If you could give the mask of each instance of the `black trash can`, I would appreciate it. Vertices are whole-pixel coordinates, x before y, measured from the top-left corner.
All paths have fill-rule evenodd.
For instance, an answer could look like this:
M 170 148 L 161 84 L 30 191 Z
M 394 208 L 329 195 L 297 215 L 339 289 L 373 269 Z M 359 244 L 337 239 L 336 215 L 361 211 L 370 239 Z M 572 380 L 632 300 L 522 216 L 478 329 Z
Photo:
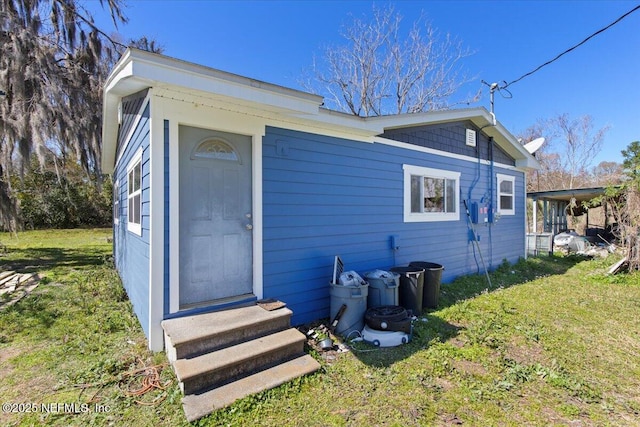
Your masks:
M 415 261 L 408 264 L 412 267 L 423 269 L 425 271 L 424 276 L 423 301 L 423 307 L 432 308 L 437 308 L 439 299 L 440 288 L 442 272 L 445 268 L 441 265 L 436 263 L 420 261 Z
M 413 314 L 417 316 L 422 315 L 423 288 L 424 286 L 424 270 L 421 268 L 409 266 L 403 267 L 394 267 L 389 270 L 400 275 L 399 298 L 400 305 L 406 309 L 412 310 Z

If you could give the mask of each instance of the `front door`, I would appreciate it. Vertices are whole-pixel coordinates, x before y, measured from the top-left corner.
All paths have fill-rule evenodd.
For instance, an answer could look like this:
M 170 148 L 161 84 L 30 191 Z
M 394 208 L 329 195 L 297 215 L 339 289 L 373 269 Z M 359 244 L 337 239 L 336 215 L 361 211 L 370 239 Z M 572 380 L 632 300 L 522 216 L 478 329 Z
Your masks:
M 179 191 L 180 197 L 179 298 L 180 310 L 219 302 L 252 293 L 253 284 L 252 229 L 252 178 L 251 137 L 185 126 L 179 126 Z

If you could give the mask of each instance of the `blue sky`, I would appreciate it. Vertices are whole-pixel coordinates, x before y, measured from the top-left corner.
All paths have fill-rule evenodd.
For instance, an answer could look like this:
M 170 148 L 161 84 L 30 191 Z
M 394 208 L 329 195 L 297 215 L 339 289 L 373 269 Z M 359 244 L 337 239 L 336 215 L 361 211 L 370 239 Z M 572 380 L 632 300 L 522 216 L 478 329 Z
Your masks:
M 166 55 L 284 86 L 300 89 L 298 79 L 324 45 L 341 43 L 340 28 L 350 21 L 350 14 L 360 17 L 371 13 L 373 1 L 158 1 L 129 0 L 125 13 L 130 21 L 115 31 L 97 2 L 87 3 L 100 27 L 117 32 L 127 39 L 145 35 L 155 38 L 163 47 Z M 638 5 L 639 1 L 398 1 L 393 4 L 408 26 L 423 11 L 436 29 L 456 37 L 475 53 L 464 61 L 463 66 L 475 79 L 463 88 L 463 92 L 474 93 L 482 86 L 481 79 L 490 82 L 512 81 L 554 57 Z M 588 114 L 593 115 L 597 127 L 610 126 L 600 154 L 594 160 L 594 165 L 604 160 L 622 162 L 621 150 L 634 140 L 640 140 L 640 9 L 580 47 L 532 75 L 509 87 L 513 97 L 507 100 L 496 94 L 495 111 L 497 118 L 515 135 L 541 119 L 567 112 L 572 118 Z M 482 99 L 475 106 L 489 107 L 489 92 L 485 85 Z

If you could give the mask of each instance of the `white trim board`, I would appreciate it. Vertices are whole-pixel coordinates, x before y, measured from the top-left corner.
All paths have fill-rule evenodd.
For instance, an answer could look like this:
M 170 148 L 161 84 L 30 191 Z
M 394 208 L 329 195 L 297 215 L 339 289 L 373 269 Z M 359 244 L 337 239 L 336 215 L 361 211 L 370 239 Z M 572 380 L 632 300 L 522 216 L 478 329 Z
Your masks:
M 182 125 L 246 135 L 252 137 L 252 184 L 253 224 L 253 293 L 260 300 L 263 296 L 263 251 L 262 238 L 263 234 L 262 207 L 262 142 L 265 132 L 266 121 L 247 115 L 221 110 L 209 106 L 188 104 L 180 101 L 154 96 L 152 101 L 155 113 L 155 103 L 162 104 L 162 116 L 159 120 L 169 120 L 169 192 L 170 206 L 169 243 L 170 247 L 169 310 L 171 314 L 179 312 L 179 244 L 180 240 L 179 219 L 180 215 L 179 204 L 179 128 Z
M 488 166 L 492 163 L 488 160 L 481 159 L 479 160 L 474 157 L 453 153 L 443 151 L 427 147 L 420 146 L 413 144 L 397 141 L 381 137 L 374 137 L 374 143 L 378 143 L 404 149 L 421 152 L 464 161 L 475 163 L 479 163 Z M 521 171 L 517 166 L 509 165 L 497 162 L 494 161 L 494 166 L 505 169 Z
M 150 181 L 149 185 L 150 225 L 149 250 L 149 328 L 149 348 L 154 351 L 161 351 L 164 347 L 164 333 L 161 326 L 164 315 L 164 261 L 165 239 L 164 229 L 165 225 L 164 208 L 165 201 L 164 188 L 164 123 L 162 111 L 162 106 L 158 105 L 156 115 L 150 117 L 149 171 Z
M 460 217 L 460 180 L 461 174 L 460 172 L 441 169 L 437 169 L 407 164 L 403 164 L 403 220 L 405 223 L 414 222 L 436 222 L 459 221 Z M 453 194 L 456 199 L 454 203 L 456 212 L 411 212 L 411 179 L 412 175 L 414 176 L 438 178 L 455 181 L 455 189 Z

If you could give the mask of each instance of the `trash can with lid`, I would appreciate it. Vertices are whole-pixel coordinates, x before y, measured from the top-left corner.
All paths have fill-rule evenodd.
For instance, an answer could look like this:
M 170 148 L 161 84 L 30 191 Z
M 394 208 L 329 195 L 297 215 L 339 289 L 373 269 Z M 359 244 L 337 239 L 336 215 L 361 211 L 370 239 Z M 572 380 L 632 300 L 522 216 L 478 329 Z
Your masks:
M 429 308 L 437 308 L 438 306 L 441 280 L 442 272 L 445 268 L 441 265 L 436 263 L 421 261 L 414 261 L 409 264 L 410 266 L 423 269 L 425 271 L 424 276 L 423 301 L 421 306 Z
M 399 284 L 400 276 L 398 273 L 381 270 L 375 270 L 365 274 L 365 278 L 369 285 L 367 302 L 369 308 L 383 306 L 394 306 L 399 305 Z
M 343 305 L 347 306 L 343 312 L 335 328 L 335 333 L 345 336 L 355 330 L 361 331 L 364 326 L 364 317 L 367 307 L 368 284 L 361 284 L 358 286 L 348 286 L 330 283 L 330 321 L 334 320 Z
M 424 269 L 413 266 L 400 266 L 391 268 L 390 270 L 399 274 L 400 275 L 399 288 L 399 302 L 402 307 L 412 310 L 413 314 L 417 316 L 422 314 L 423 287 L 424 285 Z

